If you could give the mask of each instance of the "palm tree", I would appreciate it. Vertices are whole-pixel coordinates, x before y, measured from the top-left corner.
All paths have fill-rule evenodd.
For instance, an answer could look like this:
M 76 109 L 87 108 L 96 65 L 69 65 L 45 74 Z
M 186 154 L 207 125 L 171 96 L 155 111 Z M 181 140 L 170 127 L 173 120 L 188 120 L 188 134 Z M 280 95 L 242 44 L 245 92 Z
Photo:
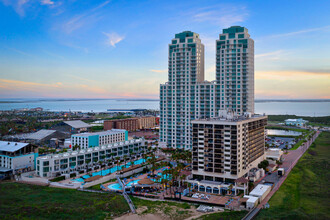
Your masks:
M 124 158 L 124 166 L 126 169 L 126 165 L 127 155 L 124 155 L 123 160 Z
M 119 168 L 120 157 L 116 157 L 115 159 L 117 164 L 117 170 L 118 172 Z
M 131 149 L 129 150 L 129 154 L 130 164 L 133 165 L 135 165 L 132 163 L 133 157 L 133 150 Z
M 234 184 L 230 184 L 228 188 L 231 195 L 232 192 L 233 186 L 233 185 Z
M 89 169 L 89 167 L 91 160 L 89 159 L 86 160 L 86 164 L 87 172 Z
M 151 164 L 152 177 L 153 176 L 154 176 L 155 167 L 156 161 L 155 155 L 153 154 L 152 153 L 151 158 L 148 159 L 149 164 Z
M 184 182 L 182 181 L 186 179 L 186 175 L 184 174 L 182 175 L 180 175 L 180 181 L 182 182 Z M 181 185 L 178 186 L 181 187 Z M 179 181 L 179 183 L 180 183 L 180 182 Z M 182 184 L 183 186 L 183 183 Z
M 143 160 L 143 164 L 145 164 L 147 161 L 147 154 L 144 153 L 142 156 Z
M 113 158 L 115 155 L 115 153 L 111 153 L 111 158 L 112 164 L 113 166 Z
M 102 175 L 103 168 L 102 167 L 104 163 L 103 161 L 99 161 L 99 163 L 101 167 L 101 177 Z

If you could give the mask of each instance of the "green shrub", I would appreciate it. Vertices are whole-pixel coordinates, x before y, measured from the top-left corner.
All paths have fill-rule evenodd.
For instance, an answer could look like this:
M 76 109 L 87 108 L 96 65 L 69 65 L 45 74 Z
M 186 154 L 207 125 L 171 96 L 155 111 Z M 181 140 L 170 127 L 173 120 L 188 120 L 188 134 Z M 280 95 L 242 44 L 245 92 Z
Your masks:
M 61 176 L 54 178 L 49 180 L 49 181 L 54 182 L 58 182 L 64 180 L 65 180 L 65 176 Z

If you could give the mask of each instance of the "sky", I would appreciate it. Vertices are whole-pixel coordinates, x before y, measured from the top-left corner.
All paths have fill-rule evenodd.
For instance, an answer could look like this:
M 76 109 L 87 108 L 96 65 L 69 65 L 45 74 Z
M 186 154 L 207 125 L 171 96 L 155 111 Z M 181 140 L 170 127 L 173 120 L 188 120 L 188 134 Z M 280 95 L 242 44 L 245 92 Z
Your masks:
M 251 0 L 247 1 L 195 0 L 184 1 L 128 0 L 0 0 L 0 98 L 159 98 L 159 84 L 167 82 L 168 45 L 177 33 L 188 30 L 198 33 L 205 47 L 205 80 L 215 80 L 215 43 L 223 29 L 234 25 L 245 26 L 255 42 L 255 95 L 257 99 L 330 99 L 330 1 L 322 1 L 288 0 L 269 1 Z

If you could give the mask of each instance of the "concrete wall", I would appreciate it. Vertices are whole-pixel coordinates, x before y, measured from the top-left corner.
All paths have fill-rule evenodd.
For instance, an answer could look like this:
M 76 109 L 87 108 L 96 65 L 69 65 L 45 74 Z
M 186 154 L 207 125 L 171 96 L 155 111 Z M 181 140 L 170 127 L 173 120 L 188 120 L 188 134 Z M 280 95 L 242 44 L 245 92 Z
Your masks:
M 106 176 L 105 176 L 97 180 L 90 182 L 87 183 L 81 186 L 84 188 L 87 188 L 95 185 L 100 184 L 104 182 L 108 181 L 112 179 L 115 179 L 116 178 L 116 174 L 114 173 L 110 174 L 112 175 Z

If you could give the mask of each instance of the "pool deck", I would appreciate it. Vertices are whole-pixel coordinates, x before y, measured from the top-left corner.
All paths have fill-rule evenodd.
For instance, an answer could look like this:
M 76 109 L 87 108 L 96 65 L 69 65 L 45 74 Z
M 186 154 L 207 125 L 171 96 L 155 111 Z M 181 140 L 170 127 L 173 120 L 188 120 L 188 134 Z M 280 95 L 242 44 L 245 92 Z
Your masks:
M 100 169 L 90 171 L 86 173 L 79 174 L 79 175 L 73 178 L 67 179 L 60 181 L 59 182 L 59 183 L 66 184 L 79 184 L 79 186 L 83 183 L 85 182 L 75 182 L 74 179 L 82 178 L 83 176 L 88 175 L 92 177 L 92 173 L 96 173 L 102 171 L 100 170 L 105 170 L 104 168 L 100 168 Z M 116 171 L 110 174 L 104 175 L 102 177 L 111 175 L 115 174 L 120 171 Z M 110 169 L 117 166 L 117 164 L 114 165 L 107 168 L 108 169 Z M 125 165 L 125 163 L 121 163 L 121 164 L 118 165 L 120 166 Z M 138 160 L 141 159 L 140 157 Z M 128 163 L 127 161 L 126 165 Z
M 149 177 L 147 176 L 151 174 L 150 173 L 146 173 L 141 175 L 140 175 L 133 178 L 129 178 L 125 183 L 126 185 L 131 182 L 138 179 L 144 179 Z M 112 184 L 118 183 L 118 181 L 115 182 L 112 182 L 103 184 L 103 185 L 105 188 L 105 189 L 103 188 L 104 191 L 114 191 L 108 188 L 108 186 Z M 166 167 L 162 168 L 161 168 L 155 171 L 156 174 L 160 172 L 162 173 Z M 122 190 L 115 190 L 118 192 L 122 192 Z

